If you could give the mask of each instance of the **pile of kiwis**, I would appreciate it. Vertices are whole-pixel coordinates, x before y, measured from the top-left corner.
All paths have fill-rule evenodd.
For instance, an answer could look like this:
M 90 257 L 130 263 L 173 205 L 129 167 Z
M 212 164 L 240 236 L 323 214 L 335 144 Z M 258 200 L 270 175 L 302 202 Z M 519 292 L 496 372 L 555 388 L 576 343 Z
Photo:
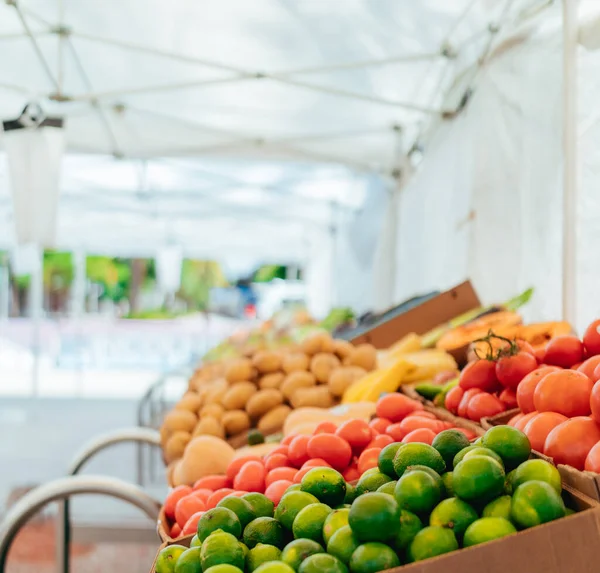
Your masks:
M 169 464 L 181 458 L 188 442 L 195 436 L 209 435 L 227 439 L 246 434 L 249 429 L 256 428 L 265 436 L 281 430 L 285 420 L 292 409 L 307 407 L 328 408 L 338 403 L 347 387 L 377 366 L 377 354 L 375 348 L 368 344 L 354 345 L 347 341 L 334 339 L 327 332 L 316 332 L 299 344 L 281 349 L 253 349 L 245 357 L 204 364 L 191 378 L 188 391 L 166 416 L 161 427 L 161 438 L 165 462 Z

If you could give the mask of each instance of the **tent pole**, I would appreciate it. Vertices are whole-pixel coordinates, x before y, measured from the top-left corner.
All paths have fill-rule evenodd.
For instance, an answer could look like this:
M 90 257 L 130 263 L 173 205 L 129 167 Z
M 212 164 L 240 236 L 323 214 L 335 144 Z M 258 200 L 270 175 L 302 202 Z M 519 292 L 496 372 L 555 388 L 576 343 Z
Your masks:
M 563 0 L 562 4 L 563 24 L 563 152 L 564 156 L 563 189 L 563 220 L 562 309 L 563 319 L 574 325 L 576 321 L 576 276 L 577 268 L 576 221 L 578 190 L 577 146 L 577 57 L 578 33 L 577 0 Z

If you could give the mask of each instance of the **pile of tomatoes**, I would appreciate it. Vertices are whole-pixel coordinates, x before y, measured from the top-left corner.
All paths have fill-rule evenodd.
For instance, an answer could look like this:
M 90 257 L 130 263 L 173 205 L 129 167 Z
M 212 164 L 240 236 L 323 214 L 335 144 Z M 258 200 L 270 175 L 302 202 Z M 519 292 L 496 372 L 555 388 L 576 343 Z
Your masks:
M 587 329 L 582 340 L 574 335 L 560 336 L 550 340 L 543 353 L 536 353 L 527 342 L 516 341 L 509 350 L 492 359 L 485 358 L 469 363 L 461 373 L 458 386 L 449 391 L 444 402 L 447 409 L 461 416 L 476 420 L 501 413 L 513 407 L 518 407 L 521 411 L 508 422 L 523 431 L 528 437 L 533 449 L 554 459 L 555 463 L 567 465 L 600 473 L 600 372 L 600 320 L 596 320 Z
M 424 442 L 430 444 L 439 432 L 451 428 L 453 424 L 437 419 L 435 415 L 426 411 L 421 403 L 399 393 L 391 393 L 382 397 L 376 405 L 376 417 L 369 422 L 359 419 L 352 419 L 338 425 L 327 421 L 319 424 L 312 435 L 289 435 L 267 456 L 248 455 L 234 459 L 229 466 L 225 475 L 211 475 L 198 480 L 193 487 L 181 486 L 172 489 L 163 506 L 170 537 L 175 538 L 193 533 L 202 514 L 207 510 L 215 507 L 224 496 L 233 495 L 240 496 L 250 492 L 264 493 L 276 506 L 289 486 L 300 482 L 303 476 L 313 467 L 331 467 L 341 472 L 348 483 L 358 480 L 365 471 L 377 467 L 379 454 L 383 447 L 394 442 Z M 470 439 L 475 438 L 475 434 L 467 429 L 457 428 Z

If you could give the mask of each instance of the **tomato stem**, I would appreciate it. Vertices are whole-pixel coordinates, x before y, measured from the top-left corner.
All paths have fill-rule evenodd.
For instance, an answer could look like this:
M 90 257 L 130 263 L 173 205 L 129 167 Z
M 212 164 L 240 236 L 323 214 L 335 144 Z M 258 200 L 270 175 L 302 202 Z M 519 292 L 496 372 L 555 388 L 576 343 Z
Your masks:
M 485 337 L 474 340 L 473 343 L 482 342 L 488 344 L 488 350 L 484 357 L 480 356 L 478 347 L 474 347 L 474 352 L 478 359 L 485 359 L 491 361 L 496 361 L 503 357 L 516 355 L 520 350 L 520 349 L 515 339 L 510 339 L 496 334 L 490 329 Z M 502 348 L 502 347 L 495 351 L 492 342 L 493 339 L 500 340 L 508 344 L 508 347 Z

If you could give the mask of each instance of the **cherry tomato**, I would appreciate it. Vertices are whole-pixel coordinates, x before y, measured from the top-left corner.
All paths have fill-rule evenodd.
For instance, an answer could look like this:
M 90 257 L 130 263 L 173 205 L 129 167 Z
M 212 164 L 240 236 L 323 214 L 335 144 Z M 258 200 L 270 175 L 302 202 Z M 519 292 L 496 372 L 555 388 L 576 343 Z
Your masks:
M 351 465 L 342 473 L 344 480 L 348 483 L 350 483 L 354 481 L 359 479 L 361 475 L 359 471 L 358 470 L 357 466 L 353 465 Z
M 586 375 L 578 371 L 565 369 L 547 374 L 536 386 L 533 399 L 535 408 L 539 412 L 556 412 L 568 417 L 585 416 L 589 415 L 591 411 L 590 404 L 590 397 L 594 383 Z
M 563 368 L 569 368 L 573 365 L 583 360 L 584 352 L 584 347 L 582 342 L 574 335 L 563 335 L 551 339 L 547 344 L 544 356 L 544 364 L 559 366 Z
M 521 411 L 526 414 L 535 411 L 535 407 L 533 401 L 533 397 L 535 389 L 541 380 L 548 374 L 560 370 L 558 367 L 550 366 L 541 366 L 529 374 L 522 380 L 517 389 L 516 395 L 518 405 Z
M 401 423 L 390 424 L 386 430 L 386 434 L 392 438 L 396 442 L 400 442 L 404 437 L 408 431 L 402 428 Z
M 387 427 L 392 423 L 389 419 L 385 418 L 376 417 L 370 421 L 369 426 L 379 434 L 385 433 Z
M 307 452 L 307 445 L 312 436 L 302 435 L 297 435 L 290 443 L 288 447 L 288 457 L 293 466 L 299 468 L 310 458 L 309 454 Z
M 406 433 L 412 432 L 413 430 L 425 428 L 430 429 L 436 433 L 436 434 L 445 429 L 444 424 L 440 419 L 433 419 L 426 417 L 412 416 L 404 419 L 399 425 Z
M 417 410 L 408 414 L 406 417 L 416 416 L 422 418 L 428 418 L 436 420 L 438 418 L 431 412 L 430 412 L 423 410 Z
M 198 511 L 191 516 L 185 524 L 180 533 L 183 537 L 189 535 L 196 533 L 198 525 L 198 522 L 203 514 L 206 512 L 202 511 Z
M 313 458 L 304 463 L 301 469 L 304 469 L 308 467 L 331 467 L 329 463 L 324 460 L 320 458 Z
M 594 356 L 600 354 L 600 318 L 591 323 L 586 330 L 583 337 L 583 343 L 586 350 L 588 356 Z
M 373 468 L 378 467 L 378 458 L 382 448 L 371 448 L 364 451 L 361 455 L 358 460 L 358 471 L 361 475 L 368 470 Z
M 415 410 L 423 410 L 423 405 L 419 402 L 399 393 L 389 393 L 380 398 L 376 405 L 376 412 L 378 417 L 389 419 L 392 423 L 399 422 L 411 412 Z
M 459 386 L 455 386 L 455 387 L 449 390 L 446 395 L 444 404 L 446 409 L 452 413 L 457 414 L 459 404 L 464 394 L 465 390 Z
M 379 434 L 373 438 L 369 444 L 364 448 L 365 450 L 370 448 L 377 447 L 383 448 L 384 447 L 395 441 L 390 435 L 386 434 Z
M 293 481 L 294 478 L 298 470 L 294 468 L 288 467 L 280 467 L 272 470 L 268 473 L 265 479 L 265 485 L 267 488 L 274 482 L 282 480 Z
M 518 406 L 516 394 L 513 390 L 506 388 L 497 396 L 501 402 L 505 403 L 506 409 L 510 409 L 517 408 Z
M 264 466 L 261 462 L 253 461 L 247 461 L 241 468 L 235 478 L 233 483 L 235 489 L 248 491 L 249 492 L 255 492 L 264 493 L 265 489 L 265 477 L 266 471 Z
M 167 518 L 172 522 L 175 518 L 175 508 L 177 504 L 180 500 L 188 495 L 192 492 L 192 488 L 186 485 L 181 485 L 176 487 L 170 491 L 166 498 L 163 506 L 164 512 Z
M 496 362 L 495 371 L 497 379 L 504 387 L 515 391 L 522 379 L 528 374 L 536 369 L 538 365 L 537 361 L 533 355 L 526 352 L 521 351 L 516 354 L 511 356 L 503 356 Z
M 437 434 L 430 429 L 424 428 L 420 428 L 422 429 L 417 429 L 410 432 L 402 439 L 402 443 L 409 443 L 416 442 L 423 443 L 431 445 L 434 439 Z
M 212 491 L 216 491 L 216 490 L 229 487 L 232 485 L 231 480 L 227 476 L 219 475 L 212 475 L 210 476 L 206 476 L 200 479 L 195 482 L 193 488 L 196 489 L 208 489 Z
M 284 454 L 287 458 L 288 452 L 288 446 L 286 445 L 280 445 L 280 446 L 272 450 L 269 455 L 280 454 Z
M 179 500 L 175 509 L 175 518 L 177 523 L 183 528 L 192 515 L 198 512 L 206 510 L 206 504 L 200 497 L 189 495 Z
M 505 404 L 493 395 L 485 392 L 481 392 L 470 399 L 467 406 L 467 417 L 472 420 L 478 422 L 485 417 L 490 417 L 501 413 L 506 410 Z
M 372 441 L 372 434 L 371 429 L 365 421 L 360 419 L 351 419 L 341 424 L 335 433 L 337 435 L 349 443 L 354 453 L 359 453 Z
M 465 390 L 476 389 L 488 392 L 493 392 L 497 390 L 499 385 L 496 375 L 496 362 L 488 360 L 481 359 L 470 363 L 462 370 L 459 379 L 459 386 Z
M 233 481 L 235 477 L 238 473 L 241 468 L 246 462 L 251 461 L 256 461 L 262 463 L 262 458 L 258 456 L 254 455 L 246 455 L 235 459 L 230 463 L 226 471 L 226 475 L 229 480 Z
M 235 494 L 235 490 L 228 488 L 221 488 L 223 489 L 216 490 L 208 499 L 206 503 L 206 509 L 213 509 L 218 503 L 222 499 L 227 496 Z
M 200 498 L 201 499 L 205 502 L 206 502 L 213 492 L 212 490 L 204 489 L 200 489 L 196 490 L 193 490 L 191 494 L 189 495 L 193 495 Z
M 516 339 L 516 344 L 520 351 L 529 353 L 530 354 L 535 357 L 536 356 L 536 352 L 532 345 L 528 342 L 524 340 L 520 339 Z
M 310 438 L 307 447 L 307 452 L 310 457 L 317 458 L 321 458 L 328 462 L 331 466 L 339 471 L 345 469 L 349 464 L 352 458 L 352 450 L 347 441 L 337 435 L 327 434 L 320 434 Z
M 287 480 L 280 480 L 272 483 L 266 488 L 265 492 L 265 496 L 271 500 L 276 507 L 288 488 L 295 482 Z
M 283 446 L 289 446 L 293 440 L 295 438 L 299 435 L 294 433 L 293 433 L 286 436 L 285 436 L 283 440 L 281 440 L 280 444 Z
M 313 435 L 323 433 L 327 433 L 331 434 L 336 433 L 337 425 L 332 422 L 328 421 L 323 421 L 318 424 L 313 433 Z
M 292 465 L 286 454 L 271 454 L 265 458 L 264 461 L 265 468 L 267 472 L 279 467 L 289 467 Z
M 467 418 L 467 410 L 470 399 L 482 391 L 477 388 L 471 388 L 465 392 L 459 404 L 457 411 L 458 416 L 465 418 Z
M 169 534 L 172 539 L 176 539 L 181 536 L 182 530 L 178 523 L 174 523 L 171 529 Z

